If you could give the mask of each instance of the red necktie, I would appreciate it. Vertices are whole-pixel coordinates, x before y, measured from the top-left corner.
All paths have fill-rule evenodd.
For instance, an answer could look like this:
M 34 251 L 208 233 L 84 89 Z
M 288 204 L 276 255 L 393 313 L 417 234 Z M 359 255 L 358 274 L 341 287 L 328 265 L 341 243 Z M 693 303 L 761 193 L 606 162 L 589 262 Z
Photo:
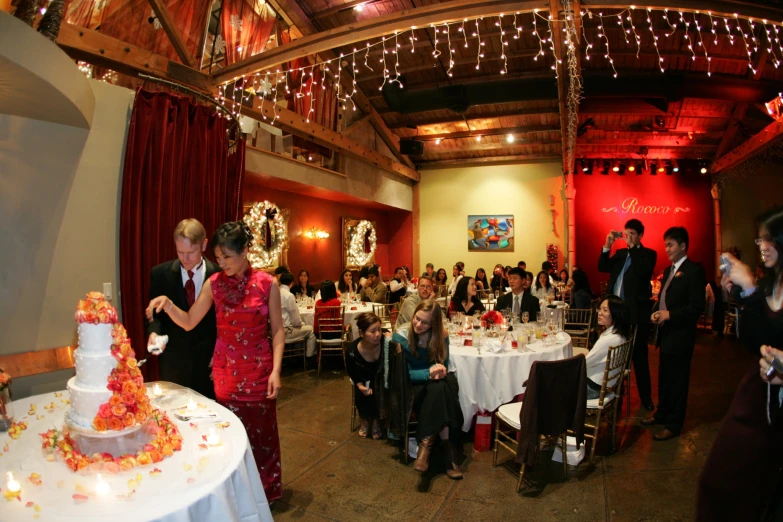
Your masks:
M 192 270 L 188 270 L 187 273 L 189 278 L 185 285 L 185 290 L 187 302 L 189 306 L 192 306 L 195 301 L 195 284 L 193 278 L 194 273 Z

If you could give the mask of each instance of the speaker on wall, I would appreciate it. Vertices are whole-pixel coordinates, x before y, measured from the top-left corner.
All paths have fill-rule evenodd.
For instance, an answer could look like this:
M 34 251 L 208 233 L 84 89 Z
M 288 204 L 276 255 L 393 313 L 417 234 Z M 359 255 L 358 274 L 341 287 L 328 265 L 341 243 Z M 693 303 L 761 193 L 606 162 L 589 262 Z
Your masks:
M 407 155 L 420 155 L 424 153 L 424 142 L 420 141 L 412 140 L 404 140 L 400 142 L 400 153 Z

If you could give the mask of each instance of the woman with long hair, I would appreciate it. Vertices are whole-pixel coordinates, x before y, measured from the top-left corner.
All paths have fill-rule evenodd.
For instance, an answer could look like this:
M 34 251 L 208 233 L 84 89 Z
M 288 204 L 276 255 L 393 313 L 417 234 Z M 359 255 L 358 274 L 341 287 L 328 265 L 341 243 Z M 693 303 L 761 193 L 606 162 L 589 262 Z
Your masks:
M 458 444 L 463 422 L 463 417 L 459 402 L 458 383 L 455 374 L 448 372 L 449 342 L 444 322 L 443 313 L 439 305 L 433 301 L 429 300 L 420 303 L 416 308 L 411 323 L 398 328 L 391 339 L 401 345 L 408 363 L 408 370 L 413 387 L 413 409 L 417 415 L 418 422 L 416 435 L 419 442 L 417 457 L 414 466 L 415 470 L 422 473 L 428 470 L 430 453 L 437 437 L 443 441 L 447 476 L 453 479 L 462 479 L 462 470 L 454 447 Z
M 738 322 L 740 339 L 753 355 L 760 356 L 759 366 L 750 371 L 740 383 L 728 411 L 721 424 L 700 477 L 696 518 L 700 521 L 725 520 L 782 520 L 783 479 L 780 471 L 783 466 L 783 413 L 781 408 L 783 375 L 776 371 L 768 372 L 772 358 L 783 359 L 783 305 L 783 207 L 777 207 L 761 216 L 757 243 L 763 264 L 764 276 L 757 281 L 752 269 L 728 253 L 723 253 L 728 263 L 720 268 L 728 272 L 722 279 L 722 284 L 731 294 L 738 294 L 740 307 Z
M 490 286 L 489 282 L 487 278 L 485 270 L 482 268 L 478 268 L 475 275 L 475 279 L 477 290 L 489 290 Z
M 545 302 L 549 296 L 554 297 L 554 288 L 551 283 L 548 272 L 541 270 L 536 277 L 532 294 L 541 301 Z
M 581 270 L 575 270 L 572 275 L 573 286 L 571 294 L 571 307 L 577 309 L 586 309 L 590 308 L 593 297 L 587 274 Z
M 235 413 L 245 426 L 268 501 L 278 500 L 282 495 L 280 449 L 276 416 L 276 398 L 281 386 L 280 373 L 285 340 L 280 293 L 277 281 L 264 271 L 253 269 L 246 256 L 254 234 L 243 221 L 221 224 L 211 240 L 215 257 L 222 271 L 213 275 L 205 282 L 197 299 L 188 311 L 180 310 L 166 295 L 151 299 L 146 311 L 148 319 L 155 313 L 165 312 L 173 322 L 186 330 L 194 329 L 215 303 L 217 338 L 212 360 L 212 375 L 217 401 Z
M 315 290 L 310 284 L 309 270 L 301 269 L 298 275 L 298 280 L 297 284 L 293 286 L 290 290 L 294 295 L 301 296 L 313 297 Z
M 630 327 L 627 307 L 623 299 L 610 294 L 600 305 L 598 311 L 597 322 L 604 330 L 586 357 L 587 385 L 587 400 L 599 398 L 606 362 L 610 347 L 618 346 L 627 341 L 630 336 Z
M 564 267 L 559 273 L 559 278 L 561 283 L 568 285 L 568 284 L 570 280 L 568 273 L 568 272 Z
M 436 286 L 441 285 L 447 285 L 448 283 L 448 279 L 446 271 L 444 268 L 441 268 L 437 271 L 434 283 Z
M 505 270 L 503 264 L 496 264 L 493 270 L 493 275 L 490 284 L 491 289 L 494 291 L 505 292 L 507 287 L 509 287 L 508 279 L 505 275 Z
M 353 280 L 353 275 L 351 270 L 346 268 L 342 271 L 338 280 L 336 284 L 337 290 L 340 294 L 345 295 L 358 292 L 358 286 Z
M 319 319 L 324 318 L 331 318 L 335 317 L 336 309 L 329 307 L 336 307 L 342 304 L 337 294 L 335 283 L 329 280 L 322 282 L 320 290 L 320 299 L 316 300 L 314 311 L 314 324 L 313 329 L 316 335 L 324 339 L 334 339 L 342 337 L 342 332 L 337 328 L 329 324 L 329 331 L 321 331 L 319 335 Z
M 477 295 L 477 289 L 475 279 L 466 277 L 460 280 L 450 301 L 448 314 L 450 318 L 454 314 L 462 312 L 468 315 L 472 315 L 477 312 L 481 312 L 485 311 L 485 307 Z
M 371 312 L 366 312 L 356 316 L 356 324 L 360 336 L 350 344 L 346 354 L 346 364 L 347 372 L 355 388 L 355 403 L 361 420 L 358 434 L 360 438 L 366 438 L 370 429 L 372 430 L 372 438 L 376 440 L 381 438 L 381 431 L 379 421 L 379 412 L 378 397 L 384 390 L 375 390 L 375 383 L 381 369 L 382 342 L 384 335 L 381 328 L 381 319 L 375 314 Z

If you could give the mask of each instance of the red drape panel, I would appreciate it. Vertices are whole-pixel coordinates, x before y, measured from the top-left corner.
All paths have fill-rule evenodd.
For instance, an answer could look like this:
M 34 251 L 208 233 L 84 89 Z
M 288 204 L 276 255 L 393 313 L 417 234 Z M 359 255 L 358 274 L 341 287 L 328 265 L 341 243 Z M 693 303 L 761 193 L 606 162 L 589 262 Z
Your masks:
M 241 183 L 244 170 L 244 143 L 239 143 L 235 152 L 229 156 L 225 119 L 216 115 L 211 108 L 193 104 L 189 99 L 167 93 L 139 90 L 136 95 L 127 143 L 122 186 L 120 228 L 120 273 L 123 320 L 138 358 L 150 361 L 144 368 L 146 379 L 157 379 L 157 365 L 154 357 L 147 357 L 144 312 L 149 300 L 149 275 L 152 266 L 177 257 L 172 235 L 175 225 L 184 218 L 196 218 L 204 224 L 208 237 L 224 222 L 236 220 L 241 212 Z
M 263 0 L 224 0 L 222 7 L 221 20 L 221 34 L 226 43 L 225 57 L 227 65 L 255 55 L 266 49 L 276 22 L 275 14 L 268 9 Z

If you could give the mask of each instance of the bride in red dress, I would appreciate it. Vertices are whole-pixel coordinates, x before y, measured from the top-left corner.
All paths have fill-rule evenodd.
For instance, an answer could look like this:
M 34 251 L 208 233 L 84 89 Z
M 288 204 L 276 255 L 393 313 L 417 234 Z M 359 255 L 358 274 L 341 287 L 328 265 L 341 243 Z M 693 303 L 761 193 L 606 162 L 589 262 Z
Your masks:
M 147 309 L 147 318 L 164 310 L 177 325 L 188 331 L 202 320 L 214 302 L 217 320 L 217 340 L 212 360 L 212 375 L 217 401 L 237 415 L 245 427 L 268 501 L 278 500 L 282 495 L 280 449 L 276 416 L 276 400 L 280 387 L 280 371 L 285 340 L 278 283 L 268 274 L 252 268 L 247 259 L 248 248 L 253 237 L 251 231 L 243 221 L 224 223 L 215 233 L 212 239 L 215 257 L 222 271 L 211 276 L 205 283 L 196 301 L 187 312 L 180 309 L 164 296 L 153 298 Z

